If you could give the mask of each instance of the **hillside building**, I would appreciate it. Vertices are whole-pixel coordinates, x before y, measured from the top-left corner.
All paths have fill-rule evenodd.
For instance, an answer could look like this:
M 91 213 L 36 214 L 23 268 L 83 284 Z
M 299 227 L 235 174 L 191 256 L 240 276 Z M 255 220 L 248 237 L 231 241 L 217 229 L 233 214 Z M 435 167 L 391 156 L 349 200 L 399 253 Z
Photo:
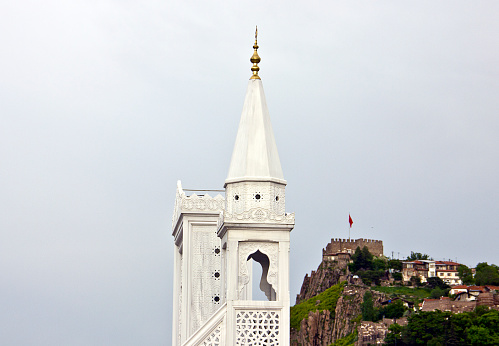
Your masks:
M 435 261 L 436 272 L 436 276 L 440 278 L 445 282 L 450 285 L 461 285 L 462 282 L 458 275 L 458 268 L 460 264 L 455 262 L 449 261 Z
M 422 283 L 427 282 L 428 278 L 434 277 L 438 277 L 449 285 L 461 285 L 462 282 L 458 275 L 458 268 L 460 264 L 455 262 L 449 261 L 418 260 L 417 260 L 415 261 L 402 261 L 403 266 L 402 273 L 404 281 L 410 281 L 412 277 L 418 277 Z
M 367 247 L 369 251 L 373 256 L 378 257 L 383 256 L 383 243 L 381 240 L 365 239 L 360 238 L 355 240 L 351 239 L 343 239 L 335 238 L 330 240 L 331 241 L 322 252 L 323 256 L 323 260 L 335 260 L 348 258 L 351 256 L 345 256 L 345 254 L 351 255 L 355 252 L 358 247 L 362 248 Z

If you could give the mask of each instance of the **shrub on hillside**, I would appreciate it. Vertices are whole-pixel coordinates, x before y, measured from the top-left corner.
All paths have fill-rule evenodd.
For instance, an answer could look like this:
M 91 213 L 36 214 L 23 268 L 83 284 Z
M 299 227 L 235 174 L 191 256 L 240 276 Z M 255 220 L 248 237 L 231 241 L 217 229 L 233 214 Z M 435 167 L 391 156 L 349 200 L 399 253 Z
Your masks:
M 318 311 L 329 310 L 332 316 L 334 317 L 335 310 L 337 301 L 341 294 L 346 283 L 347 282 L 342 282 L 338 284 L 333 286 L 332 286 L 321 293 L 307 300 L 296 305 L 291 307 L 290 312 L 290 324 L 293 329 L 300 330 L 300 322 L 304 319 L 308 317 L 309 312 Z

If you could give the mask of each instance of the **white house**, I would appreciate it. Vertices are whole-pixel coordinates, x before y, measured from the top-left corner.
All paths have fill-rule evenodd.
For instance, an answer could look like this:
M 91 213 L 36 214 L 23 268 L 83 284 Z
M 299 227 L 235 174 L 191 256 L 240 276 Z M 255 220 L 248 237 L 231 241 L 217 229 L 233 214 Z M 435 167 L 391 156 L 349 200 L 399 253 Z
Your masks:
M 461 285 L 462 282 L 458 274 L 458 268 L 460 264 L 455 262 L 449 261 L 435 261 L 436 269 L 436 276 L 440 278 L 445 282 L 450 285 Z

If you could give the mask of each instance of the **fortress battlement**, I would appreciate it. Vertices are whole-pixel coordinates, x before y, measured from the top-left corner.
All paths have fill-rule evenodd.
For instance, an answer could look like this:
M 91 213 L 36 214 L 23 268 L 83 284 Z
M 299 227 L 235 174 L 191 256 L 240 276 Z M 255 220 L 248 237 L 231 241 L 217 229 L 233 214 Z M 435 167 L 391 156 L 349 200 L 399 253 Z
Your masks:
M 323 251 L 323 257 L 327 255 L 338 253 L 349 253 L 353 254 L 358 246 L 362 249 L 365 245 L 369 249 L 370 253 L 377 257 L 383 256 L 383 244 L 382 240 L 366 239 L 362 238 L 356 239 L 349 239 L 333 238 Z
M 382 240 L 366 239 L 361 238 L 357 239 L 345 239 L 337 238 L 333 238 L 332 237 L 331 242 L 340 242 L 351 243 L 355 243 L 359 241 L 377 243 L 382 243 Z

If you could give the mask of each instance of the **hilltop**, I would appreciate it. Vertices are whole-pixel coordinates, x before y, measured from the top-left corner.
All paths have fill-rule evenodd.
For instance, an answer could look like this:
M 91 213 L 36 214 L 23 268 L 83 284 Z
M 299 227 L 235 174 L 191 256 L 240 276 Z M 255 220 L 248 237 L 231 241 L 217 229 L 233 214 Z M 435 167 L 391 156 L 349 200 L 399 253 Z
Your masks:
M 468 270 L 457 263 L 431 260 L 427 254 L 411 253 L 413 257 L 405 261 L 394 260 L 383 256 L 383 241 L 364 239 L 351 240 L 333 239 L 322 251 L 322 260 L 317 269 L 305 275 L 301 289 L 291 310 L 291 345 L 319 345 L 323 346 L 336 345 L 366 345 L 374 343 L 388 343 L 411 344 L 412 330 L 421 323 L 427 323 L 428 314 L 437 319 L 442 318 L 440 310 L 448 314 L 459 313 L 468 319 L 468 325 L 463 326 L 459 319 L 452 320 L 455 325 L 459 325 L 459 332 L 449 334 L 448 338 L 462 338 L 464 345 L 470 344 L 471 340 L 483 340 L 485 334 L 492 340 L 499 335 L 499 324 L 493 325 L 489 328 L 483 327 L 499 316 L 499 287 L 491 285 L 477 286 L 455 285 L 451 288 L 447 283 L 470 279 Z M 482 263 L 477 266 L 479 273 L 497 270 L 496 266 Z M 439 273 L 452 273 L 446 282 L 439 277 Z M 434 265 L 432 276 L 423 267 Z M 494 280 L 495 276 L 489 273 L 488 280 Z M 447 342 L 445 338 L 440 336 L 441 342 Z M 475 281 L 476 272 L 470 278 Z

